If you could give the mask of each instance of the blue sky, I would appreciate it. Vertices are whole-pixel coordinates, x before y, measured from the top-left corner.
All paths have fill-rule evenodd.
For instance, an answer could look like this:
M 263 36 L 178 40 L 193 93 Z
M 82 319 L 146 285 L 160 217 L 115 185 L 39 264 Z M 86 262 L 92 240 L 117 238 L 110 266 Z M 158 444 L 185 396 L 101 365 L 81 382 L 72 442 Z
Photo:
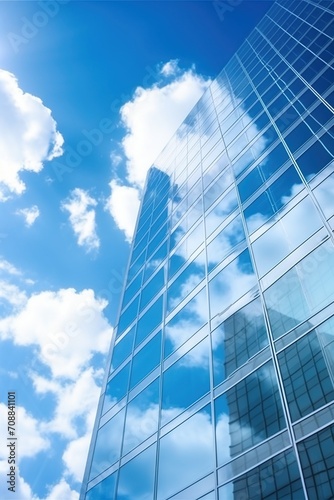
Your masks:
M 3 478 L 0 486 L 0 498 L 46 500 L 77 499 L 113 326 L 115 322 L 136 214 L 147 169 L 206 88 L 270 6 L 272 1 L 229 0 L 225 2 L 197 1 L 108 1 L 0 2 L 0 323 L 1 427 L 6 430 L 6 391 L 17 391 L 19 456 L 16 494 L 9 493 Z M 6 447 L 1 443 L 0 472 L 8 472 Z

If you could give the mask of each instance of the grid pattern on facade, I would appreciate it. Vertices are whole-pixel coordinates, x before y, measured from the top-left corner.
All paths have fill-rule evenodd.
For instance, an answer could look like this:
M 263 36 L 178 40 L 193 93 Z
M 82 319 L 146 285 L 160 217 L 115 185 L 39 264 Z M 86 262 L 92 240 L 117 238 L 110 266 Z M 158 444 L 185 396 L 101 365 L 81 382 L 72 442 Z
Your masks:
M 334 399 L 334 370 L 333 311 L 326 317 L 334 298 L 334 120 L 333 116 L 334 96 L 334 0 L 278 0 L 208 89 L 161 154 L 149 173 L 134 239 L 107 379 L 101 398 L 81 498 L 88 500 L 179 499 L 330 498 L 333 493 L 333 412 L 327 411 Z

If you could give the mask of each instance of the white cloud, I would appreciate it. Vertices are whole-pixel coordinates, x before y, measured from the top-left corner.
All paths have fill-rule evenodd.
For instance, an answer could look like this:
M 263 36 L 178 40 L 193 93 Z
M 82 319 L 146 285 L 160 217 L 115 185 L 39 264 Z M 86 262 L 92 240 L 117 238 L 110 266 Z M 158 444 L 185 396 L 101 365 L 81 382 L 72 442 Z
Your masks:
M 17 276 L 21 274 L 21 273 L 16 267 L 6 260 L 0 257 L 0 272 L 3 271 L 1 272 L 7 273 L 11 275 L 15 275 Z
M 51 114 L 51 110 L 44 106 L 40 99 L 28 93 L 24 93 L 19 87 L 17 80 L 14 75 L 4 70 L 0 70 L 0 106 L 1 110 L 0 121 L 0 200 L 4 201 L 11 194 L 20 194 L 27 188 L 19 175 L 22 171 L 40 172 L 43 167 L 43 162 L 50 160 L 62 154 L 63 137 L 56 129 L 56 123 Z
M 161 74 L 166 77 L 175 75 L 176 74 L 180 71 L 180 69 L 178 65 L 179 62 L 176 58 L 175 60 L 171 60 L 164 64 L 161 69 Z
M 116 224 L 126 235 L 126 239 L 130 241 L 132 236 L 139 205 L 140 194 L 145 182 L 147 172 L 156 159 L 163 148 L 199 99 L 211 81 L 195 73 L 193 68 L 186 71 L 180 70 L 177 60 L 172 60 L 162 65 L 159 74 L 163 80 L 148 88 L 137 87 L 131 100 L 124 104 L 120 111 L 122 125 L 127 130 L 121 142 L 121 146 L 126 160 L 127 177 L 128 185 L 122 185 L 113 179 L 110 184 L 112 192 L 107 204 L 111 214 Z M 116 155 L 117 163 L 121 159 Z M 168 76 L 168 83 L 165 82 Z
M 133 234 L 136 222 L 136 219 L 140 203 L 140 191 L 135 187 L 121 185 L 116 181 L 114 180 L 110 182 L 111 194 L 107 201 L 106 206 L 113 218 L 117 226 L 124 232 L 126 239 L 130 242 Z
M 27 412 L 25 408 L 21 406 L 16 406 L 17 420 L 17 426 L 18 435 L 24 437 L 24 439 L 19 439 L 18 458 L 20 460 L 26 457 L 34 457 L 39 453 L 49 448 L 50 444 L 49 440 L 40 432 L 40 422 Z M 3 459 L 8 458 L 8 449 L 5 443 L 5 434 L 2 432 L 2 444 L 0 452 L 0 458 Z M 0 418 L 1 422 L 5 422 L 8 413 L 8 409 L 6 405 L 0 402 Z
M 29 484 L 25 482 L 20 473 L 19 467 L 16 467 L 16 481 L 15 492 L 8 491 L 8 485 L 5 479 L 8 472 L 9 472 L 7 459 L 5 460 L 0 460 L 0 475 L 2 479 L 0 482 L 0 498 L 6 500 L 40 500 L 33 493 Z
M 88 429 L 90 430 L 83 435 L 78 438 L 71 441 L 63 454 L 63 461 L 66 466 L 66 474 L 72 476 L 77 482 L 81 483 L 83 478 L 84 471 L 87 459 L 89 447 L 91 439 L 91 435 L 92 429 Z M 96 406 L 98 400 L 96 397 Z
M 27 208 L 17 210 L 16 213 L 17 215 L 21 215 L 24 217 L 26 226 L 30 227 L 34 224 L 35 220 L 39 217 L 40 213 L 39 209 L 35 204 L 33 207 Z
M 76 187 L 71 193 L 70 197 L 62 203 L 62 209 L 68 211 L 70 215 L 69 217 L 72 228 L 77 238 L 78 244 L 85 247 L 88 252 L 99 248 L 100 242 L 96 232 L 95 210 L 90 208 L 97 206 L 97 201 L 89 195 L 87 191 Z
M 143 188 L 147 171 L 173 134 L 181 124 L 206 89 L 210 81 L 197 74 L 192 70 L 188 70 L 175 78 L 173 82 L 163 85 L 154 84 L 151 88 L 145 89 L 139 86 L 135 91 L 133 99 L 124 104 L 120 110 L 122 123 L 128 131 L 122 141 L 123 150 L 127 158 L 128 181 Z M 169 62 L 169 68 L 173 67 L 173 62 Z
M 52 419 L 48 422 L 43 424 L 43 430 L 48 432 L 57 433 L 68 439 L 77 439 L 78 435 L 75 424 L 75 420 L 79 417 L 83 418 L 84 422 L 88 422 L 90 431 L 93 418 L 96 412 L 98 398 L 100 393 L 100 388 L 95 379 L 100 379 L 101 372 L 96 372 L 91 368 L 81 371 L 78 380 L 66 383 L 43 378 L 36 374 L 31 375 L 36 392 L 41 394 L 50 392 L 55 395 L 57 402 L 57 406 Z
M 15 307 L 22 306 L 26 302 L 27 298 L 25 292 L 21 291 L 17 286 L 4 280 L 0 280 L 0 303 L 1 299 L 5 301 L 11 305 Z
M 54 377 L 66 377 L 70 379 L 75 379 L 89 362 L 95 352 L 107 352 L 112 333 L 112 329 L 102 312 L 108 303 L 104 300 L 96 298 L 92 290 L 85 290 L 78 292 L 73 289 L 62 289 L 56 292 L 46 291 L 31 296 L 17 313 L 0 320 L 0 338 L 6 339 L 12 339 L 15 344 L 28 346 L 33 345 L 39 347 L 36 354 L 43 363 L 49 367 Z
M 46 500 L 78 500 L 79 498 L 79 493 L 76 491 L 71 489 L 71 488 L 67 482 L 63 479 L 61 479 L 61 481 L 57 484 L 52 487 L 48 495 L 45 499 Z
M 116 167 L 122 162 L 122 156 L 114 151 L 112 151 L 111 155 L 110 153 L 110 158 L 113 166 Z

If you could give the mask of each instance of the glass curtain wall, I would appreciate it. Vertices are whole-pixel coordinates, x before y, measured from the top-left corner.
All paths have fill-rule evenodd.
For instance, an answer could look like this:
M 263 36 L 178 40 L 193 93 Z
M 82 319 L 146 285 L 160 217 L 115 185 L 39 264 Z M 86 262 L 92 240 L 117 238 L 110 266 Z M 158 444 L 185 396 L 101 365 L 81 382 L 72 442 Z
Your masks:
M 113 342 L 107 376 L 101 396 L 81 496 L 84 500 L 162 500 L 329 499 L 334 497 L 334 145 L 334 21 L 334 1 L 278 0 L 208 89 L 161 154 L 149 172 L 134 239 L 116 333 Z

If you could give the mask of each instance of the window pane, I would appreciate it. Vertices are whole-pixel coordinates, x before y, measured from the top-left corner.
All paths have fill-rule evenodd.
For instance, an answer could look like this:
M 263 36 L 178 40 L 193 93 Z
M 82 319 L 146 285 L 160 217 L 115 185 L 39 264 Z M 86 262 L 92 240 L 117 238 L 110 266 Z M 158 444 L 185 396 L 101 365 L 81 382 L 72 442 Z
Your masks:
M 132 500 L 135 498 L 142 500 L 149 500 L 153 498 L 154 494 L 155 463 L 156 457 L 156 443 L 125 464 L 120 470 L 117 492 L 117 500 Z
M 104 480 L 95 486 L 90 490 L 88 492 L 84 500 L 97 500 L 105 498 L 113 498 L 114 494 L 115 487 L 116 481 L 116 473 L 113 473 Z
M 123 448 L 123 455 L 127 454 L 127 453 L 157 431 L 158 422 L 159 400 L 159 380 L 157 379 L 146 388 L 128 404 L 127 408 Z
M 303 260 L 284 275 L 267 290 L 264 295 L 267 306 L 270 322 L 274 338 L 278 337 L 301 322 L 307 319 L 321 308 L 325 307 L 328 304 L 334 299 L 334 249 L 330 241 L 328 241 L 308 255 Z
M 119 458 L 124 421 L 125 409 L 124 409 L 111 419 L 98 431 L 96 441 L 90 474 L 90 480 L 92 479 L 108 468 Z
M 251 262 L 248 250 L 244 250 L 241 254 L 214 277 L 209 284 L 209 292 L 211 312 L 211 316 L 212 318 L 226 309 L 242 296 L 246 294 L 257 282 Z
M 208 320 L 208 314 L 206 296 L 206 288 L 204 288 L 192 299 L 167 323 L 165 328 L 164 351 L 164 356 L 165 358 L 179 347 L 204 325 Z
M 172 419 L 204 395 L 209 392 L 210 386 L 209 363 L 209 342 L 207 337 L 170 367 L 166 371 L 163 375 L 162 421 L 164 423 Z
M 194 261 L 189 264 L 186 268 L 176 279 L 169 287 L 167 291 L 167 309 L 168 313 L 172 311 L 176 306 L 182 302 L 190 292 L 194 289 L 196 285 L 202 281 L 205 275 L 205 260 L 204 252 L 201 252 Z
M 154 336 L 152 340 L 151 340 L 134 356 L 132 364 L 132 368 L 130 384 L 130 388 L 134 387 L 138 383 L 143 379 L 159 364 L 161 356 L 161 331 L 158 334 Z
M 300 456 L 306 487 L 314 499 L 321 500 L 327 498 L 333 498 L 334 494 L 334 469 L 333 465 L 334 461 L 334 424 L 330 426 L 306 439 L 297 445 Z
M 267 461 L 231 482 L 219 488 L 219 500 L 234 499 L 254 499 L 258 498 L 265 499 L 273 499 L 289 500 L 287 499 L 304 500 L 304 496 L 297 463 L 293 450 L 288 450 Z
M 276 378 L 271 360 L 230 389 L 223 395 L 216 399 L 215 403 L 217 448 L 219 465 L 224 463 L 267 438 L 282 430 L 286 426 Z
M 162 314 L 163 298 L 161 295 L 157 300 L 139 320 L 138 323 L 135 343 L 135 347 L 141 343 L 162 321 Z
M 161 439 L 159 463 L 158 492 L 158 499 L 162 500 L 181 490 L 213 470 L 214 465 L 213 460 L 214 456 L 212 427 L 210 407 L 207 406 L 199 412 L 193 415 L 184 422 Z
M 158 272 L 149 282 L 142 290 L 141 297 L 141 301 L 140 308 L 139 312 L 141 312 L 148 304 L 162 289 L 164 285 L 164 270 L 162 267 Z
M 132 350 L 134 336 L 135 326 L 124 336 L 119 343 L 114 346 L 112 357 L 111 370 L 112 371 L 122 364 L 123 361 L 131 354 Z
M 128 387 L 130 367 L 130 361 L 122 369 L 119 373 L 108 382 L 105 393 L 102 413 L 104 413 L 122 399 L 126 394 Z
M 264 320 L 260 299 L 257 299 L 252 302 L 232 315 L 219 326 L 212 334 L 213 359 L 214 377 L 214 385 L 218 385 L 251 357 L 268 344 L 268 340 Z
M 217 265 L 221 263 L 232 251 L 236 247 L 242 242 L 245 241 L 245 235 L 241 218 L 239 215 L 234 220 L 223 229 L 207 247 L 208 269 L 209 272 Z
M 287 399 L 292 420 L 295 421 L 328 403 L 334 399 L 334 386 L 327 368 L 325 358 L 326 355 L 322 348 L 316 330 L 311 332 L 280 353 L 278 357 Z
M 288 255 L 292 251 L 305 241 L 322 226 L 322 222 L 313 204 L 309 198 L 305 198 L 302 201 L 283 217 L 282 217 L 261 236 L 253 244 L 253 248 L 254 256 L 260 276 L 265 274 Z

